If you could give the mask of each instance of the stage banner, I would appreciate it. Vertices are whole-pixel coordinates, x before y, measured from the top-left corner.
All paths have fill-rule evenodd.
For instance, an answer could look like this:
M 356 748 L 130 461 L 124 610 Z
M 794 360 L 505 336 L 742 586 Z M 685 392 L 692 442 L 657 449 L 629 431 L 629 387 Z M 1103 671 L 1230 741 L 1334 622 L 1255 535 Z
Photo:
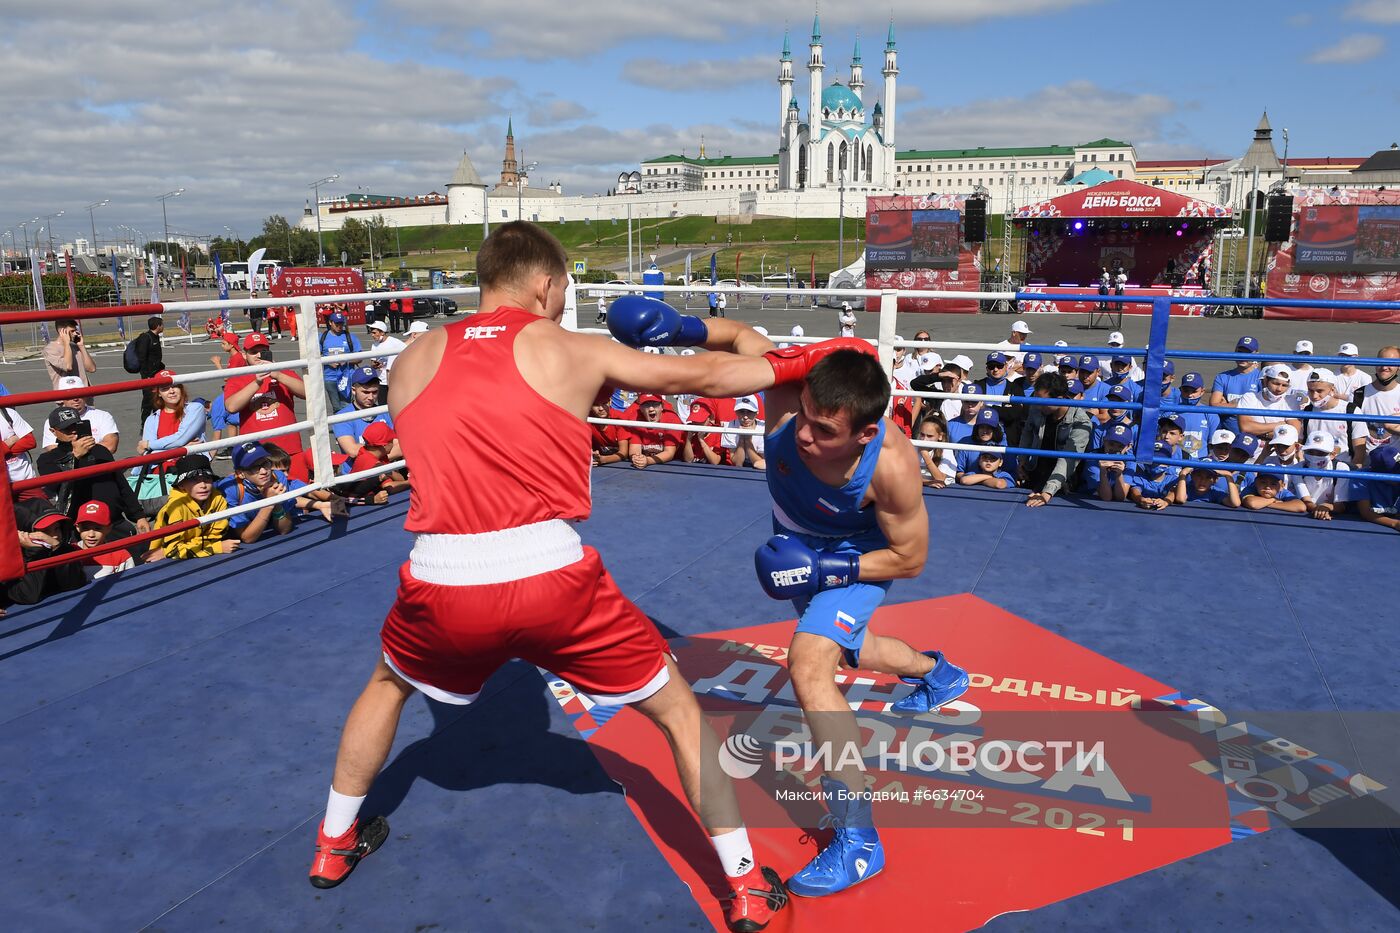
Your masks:
M 1400 259 L 1387 267 L 1397 271 L 1374 271 L 1386 255 L 1400 256 L 1400 191 L 1349 190 L 1332 193 L 1326 189 L 1301 189 L 1295 192 L 1295 237 L 1272 254 L 1267 264 L 1266 293 L 1267 297 L 1331 301 L 1400 301 Z M 1400 323 L 1400 311 L 1265 307 L 1264 317 L 1319 321 Z M 1300 257 L 1302 250 L 1308 249 L 1310 262 L 1305 266 Z M 1367 230 L 1363 246 L 1361 232 Z
M 883 289 L 957 291 L 976 292 L 980 284 L 980 247 L 975 250 L 962 240 L 961 225 L 962 206 L 967 197 L 959 195 L 908 196 L 867 196 L 866 221 L 867 241 L 865 287 Z M 897 303 L 900 311 L 933 311 L 947 313 L 975 313 L 980 309 L 976 299 L 959 300 L 901 297 Z M 865 310 L 878 310 L 879 298 L 867 298 Z
M 362 271 L 358 268 L 342 267 L 294 267 L 283 269 L 270 285 L 268 295 L 273 298 L 334 295 L 362 293 L 366 290 Z M 346 302 L 345 312 L 348 325 L 365 325 L 365 301 Z M 328 312 L 325 305 L 318 306 L 318 322 L 322 321 Z
M 1097 185 L 1019 208 L 1014 215 L 1016 219 L 1116 217 L 1146 218 L 1151 217 L 1181 217 L 1226 218 L 1231 216 L 1230 208 L 1184 196 L 1166 189 L 1127 180 L 1121 180 Z

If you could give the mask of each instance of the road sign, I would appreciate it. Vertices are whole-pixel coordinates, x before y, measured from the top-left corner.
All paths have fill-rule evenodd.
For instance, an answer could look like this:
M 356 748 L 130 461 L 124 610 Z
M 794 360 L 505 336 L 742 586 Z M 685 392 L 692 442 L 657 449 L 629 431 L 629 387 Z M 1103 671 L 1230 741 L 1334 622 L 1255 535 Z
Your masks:
M 587 274 L 587 260 L 574 260 L 572 264 L 573 266 L 573 273 L 577 275 Z

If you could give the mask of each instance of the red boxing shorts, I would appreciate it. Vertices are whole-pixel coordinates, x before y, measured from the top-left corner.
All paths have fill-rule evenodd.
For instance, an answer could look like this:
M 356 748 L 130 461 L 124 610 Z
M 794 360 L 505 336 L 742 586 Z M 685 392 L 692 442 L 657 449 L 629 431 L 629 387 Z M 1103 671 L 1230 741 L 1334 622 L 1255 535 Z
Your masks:
M 622 594 L 594 549 L 581 547 L 576 534 L 564 522 L 549 522 L 481 535 L 419 535 L 409 562 L 401 567 L 397 598 L 381 630 L 384 658 L 392 670 L 433 700 L 464 705 L 476 699 L 490 675 L 510 659 L 519 658 L 551 672 L 600 704 L 618 705 L 643 701 L 669 682 L 665 658 L 669 648 L 648 618 Z

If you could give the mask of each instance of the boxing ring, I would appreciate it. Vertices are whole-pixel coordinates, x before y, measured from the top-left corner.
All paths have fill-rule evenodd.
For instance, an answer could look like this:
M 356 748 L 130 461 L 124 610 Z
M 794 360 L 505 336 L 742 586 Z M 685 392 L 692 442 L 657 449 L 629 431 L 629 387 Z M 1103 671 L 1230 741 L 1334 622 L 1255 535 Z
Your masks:
M 376 656 L 378 631 L 410 544 L 403 501 L 356 511 L 348 525 L 311 524 L 221 559 L 144 565 L 0 618 L 0 780 L 13 840 L 0 860 L 0 883 L 15 929 L 321 929 L 352 924 L 379 930 L 703 929 L 719 920 L 705 840 L 681 801 L 660 736 L 644 733 L 632 711 L 592 707 L 543 672 L 517 662 L 500 671 L 467 710 L 414 698 L 364 812 L 386 814 L 393 828 L 388 843 L 333 892 L 310 889 L 304 875 L 341 724 Z M 1150 514 L 1125 503 L 1059 499 L 1032 511 L 1015 492 L 964 486 L 925 493 L 933 534 L 925 573 L 895 585 L 873 623 L 921 647 L 940 647 L 974 673 L 972 689 L 952 715 L 1019 735 L 1046 722 L 1126 725 L 1127 760 L 1114 763 L 1134 806 L 1110 808 L 1081 788 L 990 782 L 974 770 L 939 783 L 986 793 L 925 804 L 889 830 L 886 874 L 836 898 L 797 902 L 771 929 L 882 929 L 1198 928 L 1210 924 L 1386 929 L 1400 920 L 1394 706 L 1400 639 L 1378 582 L 1394 561 L 1394 533 L 1378 526 L 1193 506 Z M 771 534 L 766 484 L 752 469 L 673 465 L 595 469 L 593 516 L 579 531 L 668 639 L 712 720 L 730 725 L 785 708 L 783 650 L 794 626 L 789 605 L 768 600 L 753 582 L 752 553 Z M 759 781 L 740 789 L 758 852 L 786 874 L 815 852 L 816 812 L 765 810 Z M 315 485 L 333 486 L 325 398 L 307 402 Z M 875 727 L 897 685 L 864 674 L 846 683 L 848 695 Z M 1155 305 L 1152 343 L 1141 355 L 1150 386 L 1166 360 L 1232 357 L 1170 350 Z M 308 397 L 322 385 L 314 328 L 303 327 L 299 358 L 255 369 L 306 368 Z M 1185 786 L 1209 805 L 1176 822 L 1153 823 L 1153 811 Z M 877 345 L 888 368 L 896 342 L 892 308 Z M 43 403 L 67 392 L 10 397 L 9 404 Z M 1143 725 L 1157 709 L 1173 716 L 1163 729 Z M 1143 421 L 1172 408 L 1145 399 Z M 1104 348 L 1048 348 L 1046 352 L 1105 352 Z M 975 350 L 934 341 L 913 347 Z M 1140 443 L 1127 459 L 1153 459 Z

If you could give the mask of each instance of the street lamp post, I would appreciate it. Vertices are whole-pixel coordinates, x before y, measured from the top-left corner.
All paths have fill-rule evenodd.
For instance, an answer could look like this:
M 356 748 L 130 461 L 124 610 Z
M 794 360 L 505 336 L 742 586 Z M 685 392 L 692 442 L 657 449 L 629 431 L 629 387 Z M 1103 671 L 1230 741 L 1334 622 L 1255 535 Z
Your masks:
M 49 253 L 53 255 L 53 228 L 52 221 L 64 215 L 65 211 L 61 210 L 54 215 L 45 215 L 46 223 L 48 234 Z
M 243 259 L 243 245 L 241 239 L 236 231 L 228 225 L 223 225 L 224 229 L 233 235 L 235 240 L 235 244 L 239 259 Z
M 328 184 L 338 179 L 340 175 L 336 173 L 312 183 L 309 187 L 313 188 L 315 203 L 314 207 L 317 224 L 318 250 L 317 265 L 324 266 L 324 251 L 322 237 L 322 229 L 320 216 L 319 195 L 319 185 Z
M 168 192 L 156 198 L 162 203 L 162 213 L 164 233 L 163 248 L 163 253 L 166 253 L 165 261 L 167 264 L 171 261 L 168 255 L 169 249 L 169 238 L 168 223 L 166 207 L 166 201 L 171 198 L 180 196 L 186 189 L 182 187 L 170 192 Z
M 528 173 L 539 165 L 538 161 L 522 165 L 517 175 L 517 220 L 523 219 L 522 197 L 524 184 L 522 180 L 522 176 L 528 176 Z
M 94 258 L 98 256 L 97 243 L 97 238 L 93 213 L 96 208 L 103 207 L 109 203 L 109 199 L 105 199 L 101 201 L 87 206 L 90 216 L 90 223 L 92 235 L 92 242 L 91 246 Z
M 1282 161 L 1283 183 L 1286 185 L 1288 181 L 1287 175 L 1288 161 L 1289 135 L 1289 130 L 1285 127 L 1282 131 L 1284 142 L 1284 152 Z

